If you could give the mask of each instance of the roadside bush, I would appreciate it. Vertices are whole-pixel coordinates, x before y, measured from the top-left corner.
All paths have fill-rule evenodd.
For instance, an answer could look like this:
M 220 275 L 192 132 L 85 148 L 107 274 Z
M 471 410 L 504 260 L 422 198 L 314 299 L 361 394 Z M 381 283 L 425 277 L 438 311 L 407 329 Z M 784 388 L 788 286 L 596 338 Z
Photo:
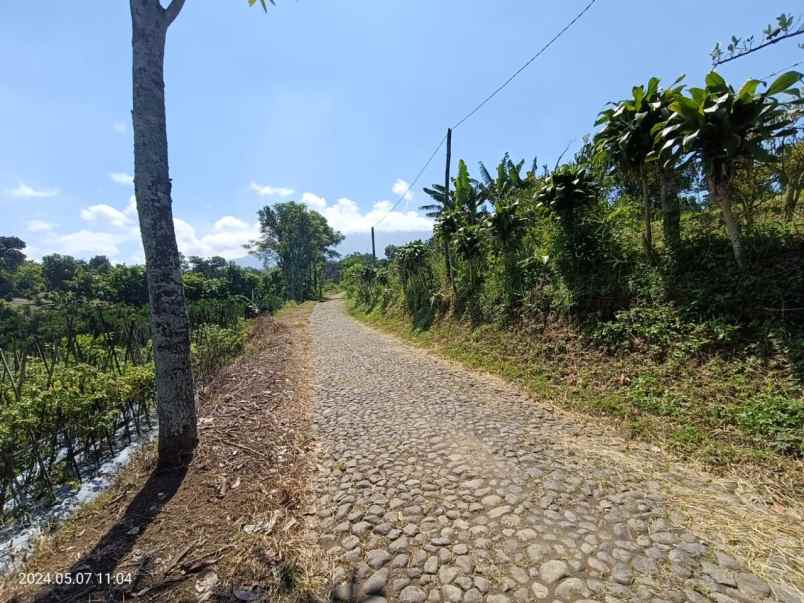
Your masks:
M 779 394 L 763 393 L 754 396 L 736 408 L 734 415 L 737 424 L 747 432 L 762 439 L 780 452 L 804 457 L 804 398 L 793 399 Z
M 246 338 L 246 323 L 242 319 L 230 327 L 225 327 L 214 324 L 204 324 L 194 330 L 192 334 L 192 351 L 194 367 L 194 372 L 199 380 L 203 382 L 211 377 L 217 369 L 223 366 L 242 351 Z

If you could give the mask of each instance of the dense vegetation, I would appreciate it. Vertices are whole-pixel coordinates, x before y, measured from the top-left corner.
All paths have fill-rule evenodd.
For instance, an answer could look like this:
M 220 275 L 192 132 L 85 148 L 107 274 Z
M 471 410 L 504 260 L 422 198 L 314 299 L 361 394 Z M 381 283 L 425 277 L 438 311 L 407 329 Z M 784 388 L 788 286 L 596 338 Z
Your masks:
M 16 237 L 0 237 L 0 285 L 4 299 L 0 303 L 0 517 L 25 513 L 36 499 L 53 497 L 60 488 L 85 477 L 94 466 L 129 442 L 153 422 L 155 399 L 153 353 L 147 306 L 148 293 L 144 266 L 115 265 L 101 255 L 86 261 L 54 253 L 38 262 L 25 258 L 25 242 Z M 242 267 L 221 257 L 182 257 L 182 276 L 190 321 L 193 368 L 196 381 L 203 385 L 217 369 L 241 350 L 246 336 L 246 319 L 265 311 L 274 312 L 289 299 L 306 300 L 317 294 L 325 261 L 334 255 L 329 246 L 340 240 L 320 215 L 290 202 L 261 210 L 265 236 L 255 245 L 262 256 L 276 247 L 278 264 L 264 270 Z M 285 249 L 293 249 L 292 261 L 285 260 Z
M 266 263 L 275 262 L 284 279 L 285 287 L 288 298 L 297 301 L 320 297 L 323 289 L 324 271 L 327 262 L 338 255 L 332 248 L 343 240 L 343 235 L 331 228 L 324 217 L 302 204 L 294 202 L 288 202 L 265 207 L 259 211 L 261 230 L 261 236 L 253 245 L 254 253 Z
M 390 249 L 385 260 L 356 257 L 343 258 L 343 285 L 356 307 L 380 320 L 404 315 L 419 332 L 446 339 L 457 356 L 520 378 L 542 393 L 588 412 L 615 414 L 637 432 L 660 431 L 678 448 L 692 452 L 707 448 L 712 461 L 736 460 L 724 449 L 709 446 L 718 439 L 761 455 L 770 450 L 800 457 L 804 452 L 804 241 L 802 213 L 798 203 L 804 181 L 804 142 L 801 135 L 801 74 L 790 71 L 769 84 L 753 80 L 736 90 L 713 71 L 702 88 L 685 88 L 681 79 L 664 89 L 656 79 L 634 88 L 626 99 L 611 104 L 598 115 L 599 130 L 567 164 L 528 170 L 505 155 L 492 176 L 481 162 L 477 181 L 462 160 L 448 195 L 441 184 L 426 190 L 434 201 L 422 208 L 437 220 L 434 238 Z

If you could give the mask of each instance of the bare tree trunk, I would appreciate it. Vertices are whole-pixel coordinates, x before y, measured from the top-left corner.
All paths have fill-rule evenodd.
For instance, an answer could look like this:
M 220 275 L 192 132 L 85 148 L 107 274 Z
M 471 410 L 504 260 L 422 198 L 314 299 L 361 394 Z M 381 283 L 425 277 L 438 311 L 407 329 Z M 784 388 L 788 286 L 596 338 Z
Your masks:
M 672 178 L 665 174 L 661 174 L 661 192 L 662 218 L 663 234 L 666 247 L 672 251 L 676 250 L 680 243 L 680 209 L 677 191 L 673 185 Z
M 711 175 L 708 179 L 709 189 L 711 194 L 721 211 L 722 218 L 726 228 L 733 250 L 733 254 L 736 262 L 741 269 L 745 267 L 739 226 L 732 210 L 730 197 L 727 184 L 723 183 L 717 183 Z
M 172 212 L 171 185 L 169 174 L 163 73 L 165 44 L 167 29 L 182 7 L 184 0 L 175 0 L 164 10 L 158 0 L 130 0 L 132 23 L 133 69 L 133 117 L 135 172 L 135 192 L 145 255 L 156 378 L 157 409 L 159 420 L 159 465 L 164 466 L 180 465 L 188 462 L 197 443 L 195 392 L 191 365 L 189 321 L 187 314 Z

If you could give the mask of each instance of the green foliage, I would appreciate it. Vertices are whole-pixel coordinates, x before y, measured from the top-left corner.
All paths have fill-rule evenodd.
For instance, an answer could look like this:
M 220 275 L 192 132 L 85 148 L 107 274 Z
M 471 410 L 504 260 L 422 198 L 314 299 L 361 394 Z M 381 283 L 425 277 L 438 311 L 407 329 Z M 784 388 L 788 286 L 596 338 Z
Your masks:
M 705 88 L 691 88 L 688 96 L 679 96 L 669 107 L 672 113 L 666 121 L 653 127 L 660 154 L 665 163 L 687 154 L 692 154 L 700 161 L 705 174 L 717 184 L 725 184 L 731 180 L 740 161 L 750 160 L 767 161 L 772 159 L 764 145 L 767 141 L 793 133 L 790 117 L 784 104 L 776 96 L 782 93 L 796 93 L 792 86 L 802 79 L 802 74 L 792 71 L 781 75 L 762 93 L 757 92 L 760 80 L 749 80 L 737 91 L 714 71 L 707 74 Z
M 405 306 L 417 327 L 422 328 L 428 327 L 434 318 L 435 304 L 436 284 L 431 266 L 431 248 L 422 241 L 414 241 L 397 248 L 391 265 L 396 268 L 404 294 Z
M 670 106 L 680 94 L 683 87 L 679 85 L 680 77 L 669 89 L 663 90 L 659 87 L 660 82 L 659 78 L 651 78 L 646 88 L 641 85 L 633 87 L 631 98 L 613 104 L 613 108 L 606 109 L 599 114 L 596 125 L 603 125 L 602 129 L 595 137 L 596 153 L 607 162 L 623 171 L 627 178 L 635 180 L 644 178 L 644 169 L 653 149 L 654 127 L 668 118 L 670 114 Z
M 748 432 L 756 436 L 782 453 L 792 453 L 800 456 L 804 455 L 804 398 L 792 399 L 776 393 L 764 392 L 754 396 L 737 407 L 733 412 L 737 424 Z
M 320 297 L 322 288 L 322 272 L 327 260 L 338 256 L 332 248 L 343 240 L 343 235 L 330 227 L 324 217 L 300 203 L 288 202 L 264 207 L 259 212 L 261 236 L 253 245 L 253 252 L 267 264 L 274 261 L 283 275 L 288 298 L 298 301 Z
M 52 254 L 42 257 L 42 268 L 43 274 L 48 290 L 55 291 L 65 291 L 68 287 L 68 282 L 74 278 L 78 273 L 80 264 L 74 257 L 57 254 Z
M 577 218 L 583 214 L 584 210 L 594 204 L 598 199 L 598 190 L 587 169 L 577 165 L 565 165 L 556 169 L 551 175 L 547 177 L 535 196 L 535 200 L 539 203 L 553 211 L 558 215 L 567 231 L 571 231 L 577 222 Z
M 268 4 L 269 2 L 272 6 L 275 5 L 275 0 L 259 0 L 259 1 L 263 9 L 267 12 Z M 248 0 L 249 7 L 250 6 L 254 6 L 257 2 L 258 0 Z
M 718 42 L 710 53 L 713 67 L 740 57 L 787 38 L 804 34 L 804 27 L 799 18 L 799 27 L 795 29 L 796 18 L 791 14 L 783 13 L 776 18 L 775 23 L 768 24 L 762 32 L 762 37 L 757 41 L 755 34 L 745 38 L 732 35 L 724 50 Z M 804 44 L 799 46 L 804 48 Z
M 26 243 L 17 237 L 0 236 L 0 270 L 11 272 L 15 272 L 24 261 L 26 256 L 20 251 L 26 247 Z
M 114 452 L 121 437 L 128 438 L 150 425 L 154 404 L 154 376 L 147 310 L 143 307 L 97 300 L 85 300 L 69 292 L 52 298 L 47 304 L 0 304 L 0 510 L 9 499 L 15 501 L 10 507 L 21 513 L 31 499 L 51 496 L 56 487 L 81 477 L 80 466 Z M 194 369 L 197 380 L 202 383 L 241 350 L 245 339 L 245 315 L 249 300 L 230 299 L 206 299 L 190 302 Z
M 482 366 L 500 364 L 544 390 L 551 374 L 557 382 L 550 395 L 567 396 L 567 404 L 620 417 L 636 435 L 663 431 L 672 445 L 687 452 L 696 449 L 721 463 L 732 456 L 709 441 L 725 432 L 739 446 L 747 445 L 801 455 L 800 405 L 804 370 L 804 243 L 798 199 L 803 183 L 798 158 L 801 142 L 791 125 L 802 117 L 795 85 L 802 75 L 791 71 L 762 89 L 761 82 L 751 81 L 736 91 L 715 73 L 708 75 L 705 87 L 684 92 L 678 81 L 663 90 L 655 77 L 600 114 L 598 124 L 604 126 L 592 143 L 587 139 L 572 161 L 541 175 L 504 155 L 493 178 L 481 163 L 479 184 L 461 160 L 449 191 L 441 184 L 424 189 L 434 201 L 422 209 L 436 219 L 433 240 L 395 248 L 386 261 L 352 258 L 344 268 L 344 288 L 356 307 L 376 317 L 405 316 L 422 337 L 445 338 Z M 661 208 L 661 230 L 653 239 L 653 208 Z M 795 100 L 786 104 L 777 97 L 785 92 Z M 494 345 L 486 362 L 482 344 Z
M 206 323 L 193 330 L 192 337 L 192 357 L 194 365 L 194 374 L 203 380 L 207 380 L 217 369 L 226 364 L 238 355 L 242 350 L 245 343 L 247 330 L 245 322 L 239 318 L 234 324 L 225 327 L 212 323 Z

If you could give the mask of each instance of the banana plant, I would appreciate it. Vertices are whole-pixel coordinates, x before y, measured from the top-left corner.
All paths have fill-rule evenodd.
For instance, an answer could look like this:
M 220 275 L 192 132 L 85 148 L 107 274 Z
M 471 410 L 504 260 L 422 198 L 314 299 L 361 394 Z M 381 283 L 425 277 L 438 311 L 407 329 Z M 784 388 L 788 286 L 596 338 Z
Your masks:
M 486 200 L 484 197 L 477 181 L 470 177 L 466 163 L 460 159 L 458 167 L 458 174 L 455 179 L 454 202 L 455 209 L 460 212 L 465 223 L 475 225 L 479 223 L 484 214 L 483 205 Z
M 534 158 L 531 168 L 523 178 L 521 171 L 524 164 L 524 159 L 515 164 L 507 152 L 498 164 L 496 177 L 492 177 L 483 162 L 479 162 L 480 171 L 482 180 L 478 187 L 482 198 L 495 206 L 503 201 L 515 192 L 527 188 L 535 179 L 538 166 L 536 158 Z
M 756 162 L 772 162 L 777 159 L 765 148 L 768 142 L 795 133 L 788 105 L 801 105 L 800 93 L 794 86 L 802 80 L 802 74 L 795 71 L 785 72 L 762 91 L 758 91 L 763 82 L 759 80 L 749 80 L 737 91 L 713 70 L 707 75 L 704 88 L 691 88 L 688 95 L 679 96 L 669 107 L 671 114 L 667 120 L 653 127 L 656 149 L 662 164 L 666 165 L 681 161 L 697 160 L 701 164 L 711 197 L 719 208 L 732 246 L 735 261 L 742 269 L 745 265 L 739 225 L 733 211 L 733 188 L 735 175 L 739 167 L 749 166 Z M 793 99 L 784 103 L 777 97 L 785 92 Z
M 440 184 L 434 184 L 431 188 L 423 187 L 423 191 L 433 199 L 434 203 L 430 203 L 420 206 L 419 209 L 424 212 L 427 217 L 434 218 L 439 218 L 444 211 L 452 206 L 452 194 L 446 196 L 444 185 Z
M 668 119 L 671 114 L 669 107 L 681 93 L 683 87 L 680 83 L 683 75 L 667 89 L 661 89 L 659 78 L 651 78 L 646 87 L 641 85 L 633 87 L 631 97 L 609 105 L 613 107 L 600 112 L 595 125 L 603 125 L 602 129 L 595 137 L 595 153 L 613 168 L 620 170 L 625 179 L 640 189 L 643 215 L 643 246 L 648 259 L 654 256 L 652 225 L 652 214 L 653 204 L 650 196 L 649 185 L 652 170 L 651 155 L 654 145 L 653 128 Z M 661 190 L 664 231 L 672 239 L 666 242 L 674 248 L 679 235 L 678 224 L 669 224 L 672 220 L 678 221 L 679 213 L 671 205 L 678 200 L 675 195 L 670 195 L 668 184 L 672 175 L 673 164 L 659 164 L 657 178 L 661 183 Z

